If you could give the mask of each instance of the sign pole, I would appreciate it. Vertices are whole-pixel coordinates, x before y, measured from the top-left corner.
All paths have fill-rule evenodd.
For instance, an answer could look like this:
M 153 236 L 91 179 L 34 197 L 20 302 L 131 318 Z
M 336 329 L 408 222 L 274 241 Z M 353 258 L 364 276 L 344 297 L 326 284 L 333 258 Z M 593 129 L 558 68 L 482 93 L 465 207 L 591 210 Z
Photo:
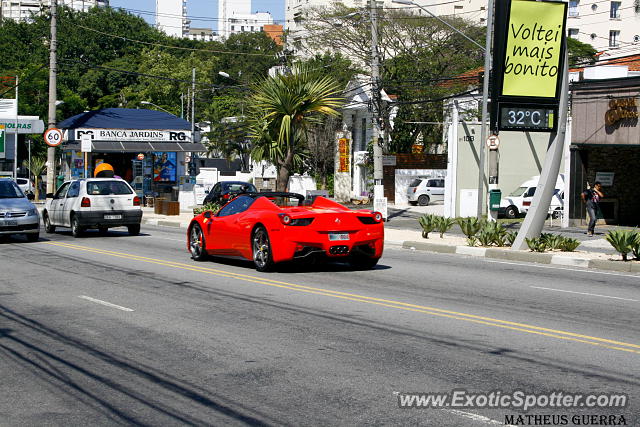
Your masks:
M 565 50 L 562 81 L 560 93 L 558 132 L 550 135 L 551 143 L 548 148 L 537 188 L 532 201 L 531 206 L 512 246 L 512 249 L 522 250 L 527 248 L 525 238 L 531 238 L 539 236 L 543 228 L 545 220 L 548 214 L 549 207 L 553 196 L 563 154 L 564 148 L 566 130 L 568 106 L 568 58 Z
M 14 157 L 13 172 L 14 180 L 17 180 L 17 172 L 18 150 L 18 94 L 19 80 L 19 76 L 16 75 L 16 86 L 15 88 L 16 110 L 14 128 Z

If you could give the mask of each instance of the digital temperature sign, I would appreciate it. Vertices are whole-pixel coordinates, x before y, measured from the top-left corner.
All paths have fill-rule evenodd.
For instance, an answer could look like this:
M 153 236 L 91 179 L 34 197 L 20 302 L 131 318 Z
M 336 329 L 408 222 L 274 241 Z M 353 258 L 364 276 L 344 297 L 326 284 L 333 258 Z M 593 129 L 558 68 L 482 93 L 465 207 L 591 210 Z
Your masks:
M 507 105 L 501 104 L 499 110 L 499 129 L 504 130 L 539 131 L 551 132 L 555 130 L 556 126 L 557 109 L 552 107 L 540 106 L 523 106 Z

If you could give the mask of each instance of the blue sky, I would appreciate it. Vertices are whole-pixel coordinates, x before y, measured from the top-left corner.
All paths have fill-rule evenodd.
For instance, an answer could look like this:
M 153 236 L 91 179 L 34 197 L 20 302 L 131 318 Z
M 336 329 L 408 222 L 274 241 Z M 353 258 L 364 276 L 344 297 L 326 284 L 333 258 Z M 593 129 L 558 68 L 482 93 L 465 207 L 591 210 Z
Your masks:
M 217 28 L 216 21 L 208 20 L 197 20 L 192 17 L 217 18 L 218 4 L 217 0 L 187 0 L 187 11 L 188 15 L 191 19 L 191 26 L 198 28 L 200 27 Z M 135 2 L 130 0 L 110 0 L 110 5 L 115 8 L 124 8 L 135 14 L 138 14 L 153 25 L 156 0 L 135 0 Z M 267 11 L 271 13 L 277 23 L 283 23 L 284 19 L 284 0 L 252 0 L 252 11 Z

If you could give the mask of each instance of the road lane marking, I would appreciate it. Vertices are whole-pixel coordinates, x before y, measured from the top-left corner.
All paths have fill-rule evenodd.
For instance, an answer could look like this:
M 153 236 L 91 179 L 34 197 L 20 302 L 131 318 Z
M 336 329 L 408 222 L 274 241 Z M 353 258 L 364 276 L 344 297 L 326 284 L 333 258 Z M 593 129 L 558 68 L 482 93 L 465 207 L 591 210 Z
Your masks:
M 109 307 L 118 309 L 119 310 L 130 312 L 132 312 L 135 310 L 125 307 L 121 306 L 101 300 L 97 299 L 87 296 L 82 295 L 78 297 L 82 299 L 83 299 L 99 304 Z
M 570 271 L 593 274 L 599 274 L 606 275 L 619 276 L 633 278 L 640 278 L 640 276 L 636 274 L 628 274 L 608 272 L 600 271 L 593 269 L 575 269 L 569 268 L 557 267 L 553 265 L 542 265 L 533 263 L 500 261 L 484 259 L 485 262 L 520 266 L 529 267 L 543 268 L 557 270 L 563 270 Z
M 99 249 L 61 242 L 49 242 L 42 243 L 65 248 L 149 263 L 233 279 L 308 293 L 387 307 L 459 320 L 560 339 L 588 344 L 601 347 L 640 354 L 640 345 L 636 344 L 596 337 L 520 323 L 437 308 L 406 303 L 398 301 L 377 298 L 279 281 L 271 279 L 204 267 L 193 264 L 188 264 L 151 258 L 130 254 Z
M 534 286 L 530 286 L 530 288 L 560 292 L 567 293 L 584 295 L 598 297 L 614 299 L 635 302 L 640 302 L 640 300 L 626 298 L 597 294 L 581 292 L 572 291 L 552 288 Z

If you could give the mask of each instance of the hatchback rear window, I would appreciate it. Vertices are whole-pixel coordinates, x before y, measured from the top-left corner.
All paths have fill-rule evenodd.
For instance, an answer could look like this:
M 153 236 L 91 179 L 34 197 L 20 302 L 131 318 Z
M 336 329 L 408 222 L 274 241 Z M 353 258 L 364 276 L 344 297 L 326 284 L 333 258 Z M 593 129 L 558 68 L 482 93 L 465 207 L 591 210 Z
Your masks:
M 411 187 L 415 187 L 419 186 L 422 180 L 420 179 L 414 179 L 410 184 L 409 186 Z
M 117 181 L 91 181 L 87 183 L 87 193 L 90 195 L 125 195 L 133 193 L 130 187 L 125 183 L 121 181 Z

